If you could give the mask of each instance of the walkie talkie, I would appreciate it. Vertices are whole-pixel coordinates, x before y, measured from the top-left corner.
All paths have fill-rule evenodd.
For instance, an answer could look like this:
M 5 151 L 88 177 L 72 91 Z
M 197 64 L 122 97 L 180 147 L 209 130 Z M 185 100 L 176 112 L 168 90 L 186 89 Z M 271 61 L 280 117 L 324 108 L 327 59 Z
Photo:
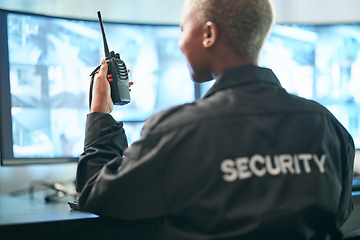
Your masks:
M 105 56 L 105 61 L 107 62 L 108 66 L 107 78 L 110 84 L 111 90 L 111 96 L 112 100 L 115 105 L 124 105 L 129 103 L 130 101 L 129 84 L 128 71 L 124 62 L 120 58 L 120 54 L 113 51 L 109 52 L 109 50 L 106 38 L 102 19 L 100 11 L 97 12 L 100 23 L 102 34 L 104 46 Z

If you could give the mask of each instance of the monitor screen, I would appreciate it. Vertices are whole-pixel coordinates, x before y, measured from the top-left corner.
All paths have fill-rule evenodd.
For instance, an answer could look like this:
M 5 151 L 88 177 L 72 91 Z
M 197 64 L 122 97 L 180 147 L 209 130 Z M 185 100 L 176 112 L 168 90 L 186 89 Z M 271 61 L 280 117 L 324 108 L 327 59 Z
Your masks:
M 0 78 L 1 104 L 0 115 L 1 146 L 0 151 L 3 165 L 43 163 L 54 163 L 76 161 L 83 150 L 86 116 L 89 111 L 88 97 L 90 82 L 90 74 L 105 56 L 99 22 L 75 19 L 68 19 L 0 10 Z M 274 70 L 284 88 L 291 93 L 320 102 L 334 114 L 354 138 L 356 149 L 360 148 L 360 55 L 360 24 L 299 25 L 293 24 L 275 24 L 260 56 L 260 65 Z M 178 47 L 179 27 L 175 25 L 147 25 L 105 22 L 104 26 L 110 50 L 120 53 L 122 59 L 130 70 L 130 81 L 134 82 L 131 93 L 131 103 L 124 106 L 115 106 L 112 114 L 117 121 L 122 121 L 130 144 L 138 139 L 145 119 L 155 113 L 175 105 L 190 102 L 204 95 L 213 82 L 196 85 L 190 79 L 185 59 Z
M 56 162 L 76 161 L 83 150 L 86 116 L 89 111 L 89 98 L 90 74 L 99 64 L 104 55 L 103 42 L 99 22 L 51 17 L 14 12 L 1 11 L 1 63 L 6 63 L 0 70 L 1 86 L 1 151 L 3 164 L 58 163 Z M 125 106 L 115 106 L 112 115 L 116 120 L 124 122 L 126 132 L 130 144 L 138 138 L 144 120 L 152 114 L 175 105 L 193 101 L 195 97 L 195 85 L 190 79 L 185 59 L 178 46 L 179 29 L 178 25 L 142 25 L 104 22 L 104 26 L 109 49 L 118 52 L 130 71 L 129 78 L 134 84 L 131 90 L 131 103 Z

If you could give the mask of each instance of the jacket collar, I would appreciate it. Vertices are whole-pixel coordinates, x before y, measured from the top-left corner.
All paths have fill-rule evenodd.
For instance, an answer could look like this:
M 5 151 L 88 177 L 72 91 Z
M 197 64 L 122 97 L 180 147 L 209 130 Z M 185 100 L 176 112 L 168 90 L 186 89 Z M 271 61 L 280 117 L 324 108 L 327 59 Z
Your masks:
M 242 85 L 255 84 L 259 84 L 263 83 L 275 85 L 281 88 L 281 85 L 278 79 L 275 75 L 272 70 L 265 68 L 260 67 L 253 65 L 244 66 L 233 68 L 226 70 L 217 76 L 214 84 L 208 91 L 204 96 L 204 98 L 208 97 L 218 91 L 229 88 Z

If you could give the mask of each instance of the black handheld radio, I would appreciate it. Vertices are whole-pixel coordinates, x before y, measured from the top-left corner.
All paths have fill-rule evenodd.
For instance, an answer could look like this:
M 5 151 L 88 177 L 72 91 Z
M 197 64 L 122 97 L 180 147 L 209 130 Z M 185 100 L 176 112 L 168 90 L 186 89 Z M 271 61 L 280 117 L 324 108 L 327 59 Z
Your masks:
M 111 90 L 111 96 L 112 100 L 115 105 L 124 105 L 130 103 L 129 82 L 128 75 L 128 71 L 124 62 L 120 58 L 120 54 L 113 51 L 109 52 L 108 44 L 107 43 L 103 23 L 100 11 L 97 12 L 100 23 L 102 34 L 104 46 L 105 55 L 105 59 L 108 65 L 107 78 L 110 84 Z M 96 71 L 99 67 L 91 74 L 94 75 Z

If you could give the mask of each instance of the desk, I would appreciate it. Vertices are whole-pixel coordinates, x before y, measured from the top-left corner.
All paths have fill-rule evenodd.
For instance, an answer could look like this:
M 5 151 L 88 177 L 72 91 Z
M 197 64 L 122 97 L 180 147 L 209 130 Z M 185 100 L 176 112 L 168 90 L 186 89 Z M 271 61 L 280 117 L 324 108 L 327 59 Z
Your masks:
M 124 221 L 113 219 L 100 217 L 94 214 L 75 211 L 70 210 L 67 201 L 73 199 L 63 199 L 57 202 L 46 202 L 44 198 L 45 193 L 35 193 L 35 194 L 5 195 L 0 195 L 0 240 L 35 239 L 44 239 L 55 240 L 59 239 L 74 240 L 85 240 L 97 239 L 101 240 L 110 239 L 160 239 L 160 230 L 161 224 L 159 219 L 153 219 L 137 221 Z
M 156 240 L 161 239 L 161 219 L 151 219 L 132 222 L 100 217 L 94 214 L 75 211 L 71 211 L 66 201 L 74 199 L 63 199 L 58 202 L 45 203 L 45 193 L 35 193 L 37 194 L 5 195 L 0 195 L 0 240 L 30 240 L 34 239 L 39 240 L 45 239 L 52 240 L 88 240 L 97 239 L 101 240 L 120 239 L 125 240 L 129 239 L 134 240 Z M 352 231 L 359 228 L 360 220 L 359 212 L 360 204 L 360 192 L 353 192 L 353 196 L 355 207 L 354 212 L 347 223 L 342 227 L 345 233 Z

